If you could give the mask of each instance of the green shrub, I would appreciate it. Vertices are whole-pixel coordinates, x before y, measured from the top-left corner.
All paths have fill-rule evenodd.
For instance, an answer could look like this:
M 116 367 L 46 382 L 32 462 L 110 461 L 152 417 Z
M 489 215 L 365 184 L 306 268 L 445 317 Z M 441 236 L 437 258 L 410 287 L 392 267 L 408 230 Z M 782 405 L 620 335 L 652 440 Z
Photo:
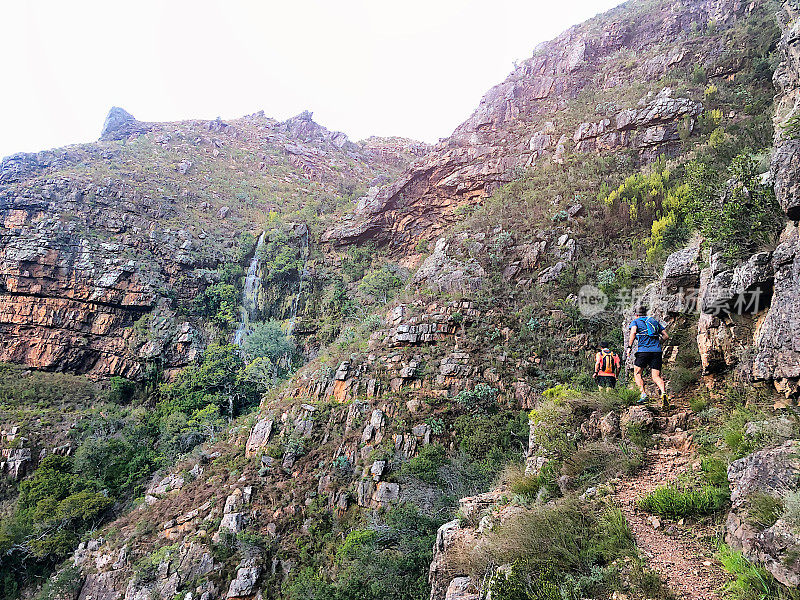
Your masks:
M 343 274 L 348 281 L 357 281 L 363 278 L 365 273 L 372 263 L 373 258 L 376 252 L 374 244 L 370 243 L 360 246 L 349 246 L 347 253 L 343 258 L 341 264 L 341 270 Z
M 244 351 L 252 358 L 266 358 L 275 366 L 279 365 L 283 359 L 289 358 L 289 364 L 296 350 L 294 342 L 288 338 L 277 321 L 269 321 L 253 323 L 243 342 Z
M 430 444 L 421 448 L 417 456 L 404 463 L 402 469 L 402 473 L 414 476 L 427 483 L 435 483 L 440 482 L 439 469 L 448 462 L 447 454 L 445 448 L 440 444 Z
M 692 71 L 691 76 L 691 81 L 696 84 L 704 84 L 707 82 L 708 78 L 705 68 L 701 65 L 695 64 Z
M 35 600 L 61 600 L 76 597 L 80 591 L 84 581 L 84 578 L 80 568 L 73 565 L 64 565 L 53 576 L 46 580 L 41 590 L 37 595 Z
M 229 412 L 229 404 L 232 398 L 238 400 L 234 406 L 235 410 L 259 401 L 256 390 L 240 376 L 245 365 L 236 346 L 229 345 L 212 345 L 207 348 L 199 363 L 193 364 L 180 371 L 174 382 L 161 385 L 158 411 L 163 417 L 179 411 L 189 415 L 210 405 L 216 405 L 221 412 Z
M 654 168 L 651 173 L 636 173 L 626 178 L 622 185 L 612 191 L 602 200 L 612 212 L 617 213 L 621 211 L 633 221 L 647 221 L 648 225 L 660 212 L 668 191 L 671 176 L 671 172 L 661 163 Z
M 709 404 L 708 399 L 702 396 L 697 396 L 690 398 L 689 403 L 691 409 L 695 414 L 699 413 L 708 408 Z
M 511 411 L 506 411 L 495 414 L 461 415 L 454 421 L 454 433 L 460 449 L 473 459 L 478 460 L 489 460 L 493 462 L 501 462 L 513 451 L 524 452 L 527 447 L 528 429 L 528 423 L 525 413 L 519 413 Z
M 214 324 L 226 331 L 232 329 L 238 321 L 239 317 L 240 294 L 234 285 L 219 282 L 207 287 L 194 301 L 194 312 L 199 315 L 209 317 Z
M 724 489 L 728 488 L 729 484 L 727 473 L 727 465 L 722 459 L 715 457 L 706 457 L 701 460 L 701 470 L 706 481 L 712 485 Z
M 372 297 L 377 301 L 385 303 L 394 295 L 394 293 L 404 285 L 404 280 L 398 274 L 398 268 L 389 265 L 385 265 L 379 269 L 367 273 L 360 282 L 358 288 L 361 293 Z
M 488 565 L 505 564 L 516 565 L 504 582 L 500 580 L 500 588 L 505 593 L 516 593 L 522 590 L 529 594 L 546 589 L 568 593 L 570 588 L 560 585 L 566 581 L 574 582 L 582 576 L 592 577 L 595 567 L 609 564 L 620 558 L 635 556 L 635 545 L 632 534 L 620 509 L 588 505 L 582 505 L 571 499 L 535 507 L 515 519 L 502 523 L 486 535 L 484 544 L 472 550 L 464 560 L 468 567 L 464 570 L 479 578 L 486 570 Z M 546 582 L 555 584 L 555 588 L 542 584 Z
M 639 399 L 639 394 L 638 390 L 634 390 L 629 388 L 623 387 L 618 387 L 614 389 L 614 393 L 619 397 L 623 404 L 623 405 L 628 406 L 638 403 Z
M 353 530 L 335 552 L 334 567 L 327 578 L 323 570 L 306 569 L 293 571 L 282 587 L 283 597 L 292 600 L 416 600 L 428 596 L 427 573 L 432 556 L 432 549 L 438 523 L 424 515 L 411 505 L 405 504 L 387 510 L 382 516 L 376 515 L 376 523 L 368 528 L 364 527 Z
M 654 443 L 652 435 L 649 429 L 638 423 L 628 423 L 626 430 L 626 436 L 632 443 L 641 448 L 647 448 L 652 447 Z
M 167 545 L 161 547 L 138 560 L 133 566 L 134 581 L 139 584 L 142 584 L 153 581 L 158 577 L 158 570 L 161 563 L 170 559 L 171 555 L 176 549 L 176 545 Z
M 442 418 L 438 417 L 431 416 L 426 419 L 426 424 L 428 424 L 431 429 L 431 433 L 438 436 L 444 433 L 445 429 L 445 423 Z
M 483 383 L 479 383 L 472 390 L 464 390 L 455 396 L 454 402 L 463 408 L 469 410 L 482 409 L 486 409 L 492 406 L 496 400 L 499 390 Z
M 699 374 L 697 371 L 681 366 L 676 366 L 672 371 L 669 381 L 673 393 L 679 394 L 693 387 L 699 379 Z
M 561 600 L 562 598 L 560 586 L 552 569 L 544 568 L 538 570 L 534 573 L 527 573 L 523 562 L 518 560 L 502 570 L 497 570 L 488 584 L 492 599 L 501 600 Z
M 639 449 L 626 448 L 627 452 L 615 445 L 603 442 L 591 442 L 579 448 L 569 456 L 564 458 L 562 470 L 563 474 L 570 478 L 575 479 L 578 486 L 600 482 L 624 474 L 631 474 L 640 469 L 644 462 L 643 452 Z
M 708 243 L 722 249 L 724 255 L 731 261 L 736 261 L 757 249 L 761 244 L 771 243 L 781 228 L 781 211 L 776 201 L 772 187 L 762 182 L 757 161 L 747 153 L 742 153 L 733 158 L 723 179 L 710 165 L 697 162 L 690 163 L 686 168 L 688 183 L 685 208 L 685 215 L 690 228 L 699 230 Z
M 764 568 L 746 559 L 741 552 L 735 551 L 723 544 L 720 548 L 717 557 L 728 572 L 734 576 L 733 580 L 726 583 L 723 589 L 732 599 L 739 600 L 798 600 L 800 593 L 797 589 L 790 589 L 783 586 Z
M 136 388 L 135 382 L 119 376 L 112 376 L 110 380 L 110 384 L 109 401 L 119 404 L 126 404 L 130 402 L 134 395 Z
M 69 555 L 77 544 L 82 533 L 100 522 L 104 512 L 113 504 L 114 500 L 74 472 L 71 458 L 49 455 L 43 459 L 33 476 L 20 484 L 20 494 L 17 512 L 10 518 L 4 519 L 0 528 L 0 551 L 14 558 L 14 554 L 30 555 L 34 559 L 59 561 Z
M 678 519 L 688 517 L 697 517 L 715 513 L 723 507 L 729 499 L 731 493 L 727 490 L 709 485 L 697 488 L 673 484 L 657 488 L 652 492 L 640 498 L 637 503 L 642 510 L 664 517 Z
M 535 476 L 523 476 L 511 482 L 510 487 L 512 492 L 521 496 L 528 501 L 532 501 L 536 498 L 538 493 L 542 486 L 541 478 L 537 475 Z

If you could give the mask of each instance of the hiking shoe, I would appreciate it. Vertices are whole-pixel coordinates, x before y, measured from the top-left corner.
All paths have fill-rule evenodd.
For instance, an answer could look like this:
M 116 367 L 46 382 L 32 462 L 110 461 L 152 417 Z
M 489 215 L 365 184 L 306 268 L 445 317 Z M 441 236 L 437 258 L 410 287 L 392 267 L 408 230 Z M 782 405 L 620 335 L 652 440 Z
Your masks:
M 640 404 L 644 404 L 648 402 L 648 397 L 646 393 L 642 393 L 640 396 L 639 401 Z
M 670 408 L 668 396 L 665 392 L 661 395 L 662 407 L 665 411 L 666 410 Z

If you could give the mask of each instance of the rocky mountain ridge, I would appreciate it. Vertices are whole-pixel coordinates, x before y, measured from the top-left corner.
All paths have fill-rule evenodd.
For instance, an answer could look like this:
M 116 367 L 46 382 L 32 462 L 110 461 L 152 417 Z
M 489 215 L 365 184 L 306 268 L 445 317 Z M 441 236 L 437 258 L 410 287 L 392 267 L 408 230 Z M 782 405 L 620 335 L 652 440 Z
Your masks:
M 713 64 L 732 49 L 724 47 L 721 37 L 700 47 L 691 34 L 711 23 L 723 31 L 754 8 L 752 3 L 701 0 L 649 6 L 627 3 L 608 13 L 614 24 L 598 31 L 598 18 L 576 26 L 537 47 L 532 57 L 521 62 L 504 82 L 489 90 L 472 116 L 457 128 L 453 135 L 438 144 L 422 163 L 416 164 L 392 184 L 363 198 L 351 220 L 328 231 L 325 239 L 335 243 L 353 243 L 371 239 L 409 250 L 421 238 L 434 239 L 453 219 L 458 207 L 479 202 L 522 170 L 549 156 L 561 161 L 565 153 L 605 152 L 631 148 L 645 161 L 676 150 L 683 136 L 691 135 L 697 117 L 703 110 L 702 103 L 665 88 L 654 95 L 648 85 L 666 77 L 671 70 L 694 64 Z M 570 107 L 588 101 L 596 103 L 597 121 L 576 122 Z M 737 71 L 737 61 L 733 55 L 710 73 L 711 78 L 732 77 Z M 639 18 L 641 11 L 652 10 L 646 19 Z M 586 90 L 594 85 L 600 92 L 589 94 Z
M 252 252 L 237 239 L 243 231 L 256 231 L 271 211 L 279 212 L 301 195 L 339 194 L 340 181 L 356 187 L 387 177 L 426 147 L 407 140 L 372 141 L 363 147 L 314 123 L 307 112 L 281 123 L 258 114 L 231 122 L 140 123 L 122 109 L 114 108 L 109 114 L 100 143 L 4 158 L 0 170 L 0 214 L 2 220 L 0 266 L 0 359 L 46 369 L 105 376 L 140 377 L 143 361 L 159 356 L 168 369 L 185 365 L 204 347 L 206 336 L 191 319 L 179 315 L 175 304 L 193 299 L 213 282 L 208 273 L 243 252 Z M 138 335 L 132 326 L 144 317 L 145 336 Z

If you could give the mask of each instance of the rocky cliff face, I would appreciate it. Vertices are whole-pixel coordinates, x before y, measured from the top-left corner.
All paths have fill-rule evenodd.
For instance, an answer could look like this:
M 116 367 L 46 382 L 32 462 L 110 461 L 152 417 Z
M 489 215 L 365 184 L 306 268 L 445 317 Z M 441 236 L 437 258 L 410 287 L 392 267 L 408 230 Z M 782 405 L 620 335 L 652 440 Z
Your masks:
M 241 231 L 256 231 L 270 213 L 301 209 L 296 197 L 340 196 L 342 183 L 354 188 L 391 175 L 426 147 L 407 140 L 374 141 L 363 147 L 314 123 L 309 112 L 282 123 L 257 115 L 231 122 L 140 123 L 120 108 L 110 111 L 100 142 L 33 154 L 15 155 L 2 160 L 0 179 L 0 360 L 24 363 L 32 367 L 104 376 L 138 377 L 142 361 L 158 357 L 166 367 L 178 367 L 192 360 L 205 341 L 199 322 L 186 317 L 185 306 L 214 280 L 209 272 L 251 250 L 238 241 Z
M 626 4 L 601 17 L 570 29 L 555 39 L 536 48 L 533 56 L 519 64 L 504 82 L 491 89 L 481 100 L 478 108 L 455 132 L 393 183 L 362 198 L 353 217 L 326 233 L 326 239 L 337 244 L 372 239 L 409 250 L 419 238 L 436 238 L 454 219 L 454 211 L 460 206 L 477 203 L 531 165 L 549 155 L 560 161 L 566 154 L 632 150 L 642 162 L 678 151 L 682 136 L 690 136 L 703 104 L 657 84 L 673 70 L 690 65 L 709 65 L 712 77 L 733 77 L 739 66 L 736 59 L 718 61 L 729 52 L 720 36 L 711 47 L 698 45 L 691 35 L 711 22 L 724 31 L 754 7 L 738 0 L 694 0 L 690 2 L 662 2 L 652 5 Z M 587 113 L 594 112 L 594 121 L 582 121 Z
M 780 244 L 772 254 L 772 268 L 774 272 L 774 293 L 771 307 L 759 332 L 757 340 L 757 353 L 754 361 L 753 372 L 756 377 L 776 380 L 788 393 L 797 394 L 800 371 L 800 242 L 797 225 L 800 218 L 800 203 L 796 190 L 800 173 L 797 162 L 798 143 L 797 134 L 792 125 L 797 119 L 800 66 L 797 47 L 798 37 L 797 9 L 790 3 L 784 3 L 777 19 L 783 31 L 780 46 L 781 62 L 773 77 L 778 92 L 775 116 L 775 144 L 772 161 L 772 170 L 777 198 L 790 221 L 782 235 Z

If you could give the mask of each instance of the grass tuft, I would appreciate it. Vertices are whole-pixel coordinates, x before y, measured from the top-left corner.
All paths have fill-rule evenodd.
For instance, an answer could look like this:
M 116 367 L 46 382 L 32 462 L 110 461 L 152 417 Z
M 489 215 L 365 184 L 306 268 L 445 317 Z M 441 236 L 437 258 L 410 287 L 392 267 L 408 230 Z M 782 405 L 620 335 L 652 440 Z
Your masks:
M 657 488 L 653 491 L 638 500 L 638 506 L 643 510 L 664 517 L 678 519 L 688 517 L 697 517 L 712 514 L 721 509 L 727 502 L 730 496 L 727 490 L 717 487 L 708 485 L 698 488 L 682 487 L 674 484 Z

